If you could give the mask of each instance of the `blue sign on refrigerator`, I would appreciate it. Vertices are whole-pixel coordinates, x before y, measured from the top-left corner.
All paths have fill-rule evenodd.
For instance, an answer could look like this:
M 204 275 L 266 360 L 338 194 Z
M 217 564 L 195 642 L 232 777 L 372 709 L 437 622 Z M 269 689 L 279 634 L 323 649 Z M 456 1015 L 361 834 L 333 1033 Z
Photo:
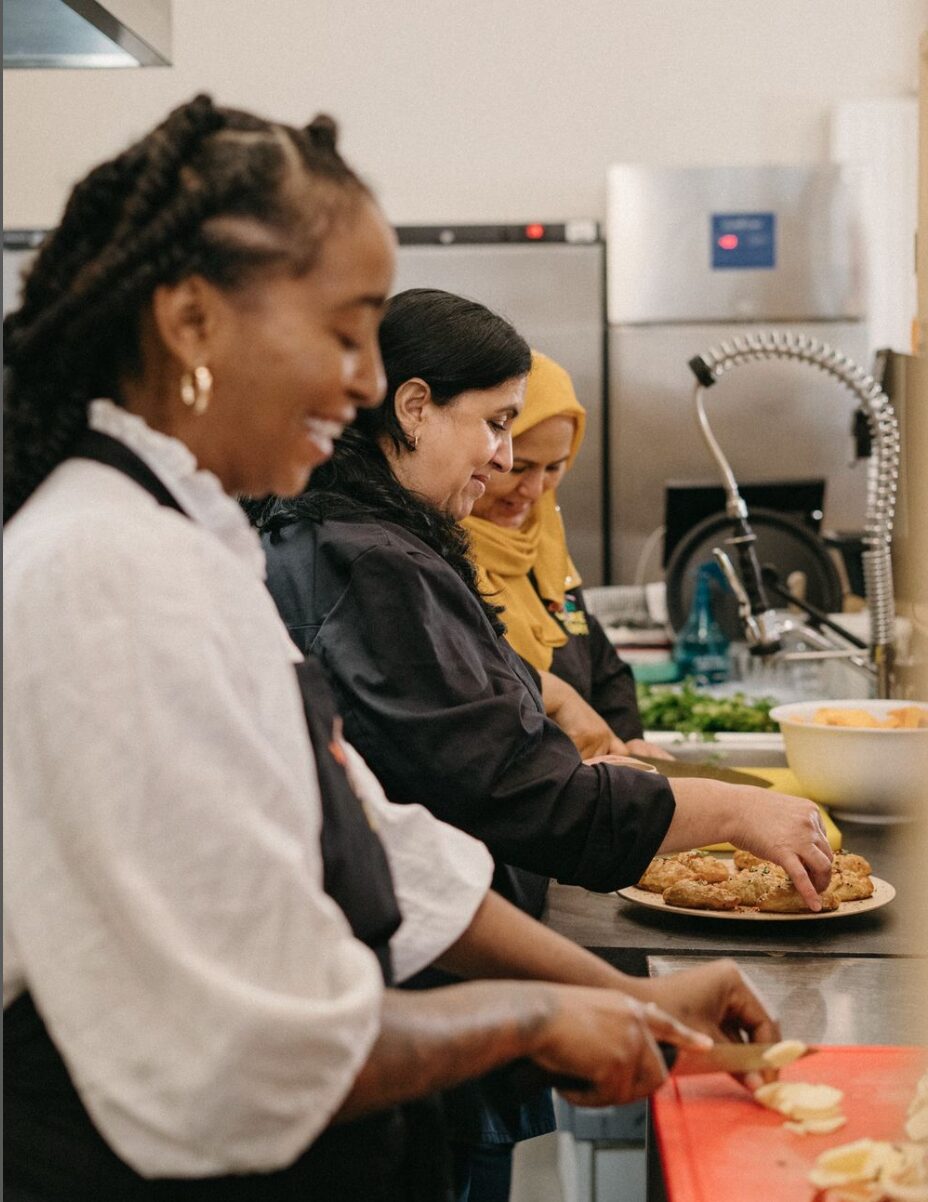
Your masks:
M 713 269 L 770 269 L 776 266 L 775 227 L 775 214 L 770 212 L 711 214 L 711 260 Z

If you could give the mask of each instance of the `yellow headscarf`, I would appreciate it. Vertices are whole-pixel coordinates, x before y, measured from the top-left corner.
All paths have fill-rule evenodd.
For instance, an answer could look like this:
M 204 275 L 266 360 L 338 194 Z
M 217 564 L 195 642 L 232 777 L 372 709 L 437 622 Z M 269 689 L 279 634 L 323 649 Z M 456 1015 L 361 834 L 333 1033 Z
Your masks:
M 582 581 L 569 555 L 555 490 L 544 492 L 522 529 L 505 528 L 478 517 L 468 517 L 463 523 L 470 536 L 472 557 L 477 564 L 479 584 L 490 600 L 503 607 L 508 640 L 517 653 L 539 670 L 549 670 L 554 650 L 568 641 L 562 626 L 550 615 L 528 577 L 533 569 L 541 595 L 562 610 L 566 591 L 579 585 Z M 569 469 L 582 443 L 586 412 L 576 397 L 570 377 L 562 367 L 542 353 L 533 350 L 532 365 L 527 381 L 524 408 L 512 425 L 513 439 L 553 416 L 568 416 L 574 419 L 575 433 L 567 464 Z

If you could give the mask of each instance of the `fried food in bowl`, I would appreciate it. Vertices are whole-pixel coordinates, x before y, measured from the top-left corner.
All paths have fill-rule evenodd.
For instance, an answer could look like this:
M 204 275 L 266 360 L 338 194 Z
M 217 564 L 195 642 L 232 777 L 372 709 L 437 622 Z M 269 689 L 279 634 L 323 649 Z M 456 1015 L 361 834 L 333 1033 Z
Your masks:
M 805 795 L 834 809 L 835 815 L 857 821 L 890 822 L 918 816 L 928 810 L 928 725 L 922 725 L 922 715 L 928 715 L 928 705 L 922 702 L 854 699 L 850 700 L 801 702 L 775 707 L 770 715 L 781 724 L 787 761 Z

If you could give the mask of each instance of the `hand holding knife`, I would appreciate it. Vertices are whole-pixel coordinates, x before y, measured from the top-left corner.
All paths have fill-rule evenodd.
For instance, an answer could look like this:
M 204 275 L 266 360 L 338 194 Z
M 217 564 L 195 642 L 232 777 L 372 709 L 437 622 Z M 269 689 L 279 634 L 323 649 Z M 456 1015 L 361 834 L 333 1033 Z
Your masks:
M 783 1043 L 757 1043 L 717 1042 L 706 1050 L 682 1049 L 670 1044 L 659 1042 L 658 1047 L 668 1072 L 675 1076 L 682 1076 L 717 1073 L 739 1074 L 776 1070 L 778 1066 L 771 1058 L 772 1050 L 783 1048 Z M 590 1082 L 577 1078 L 548 1073 L 531 1061 L 525 1059 L 512 1066 L 508 1075 L 512 1090 L 522 1096 L 544 1087 L 570 1091 L 582 1091 L 591 1087 Z M 815 1053 L 820 1050 L 814 1046 L 805 1048 L 790 1058 L 789 1063 Z

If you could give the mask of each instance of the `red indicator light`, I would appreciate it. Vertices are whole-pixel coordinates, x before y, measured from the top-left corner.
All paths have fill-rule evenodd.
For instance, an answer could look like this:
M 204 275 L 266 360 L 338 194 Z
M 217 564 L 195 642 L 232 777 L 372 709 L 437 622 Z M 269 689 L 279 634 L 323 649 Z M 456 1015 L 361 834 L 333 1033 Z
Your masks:
M 538 223 L 527 224 L 524 231 L 527 238 L 533 240 L 538 240 L 543 238 L 545 234 L 545 226 Z
M 721 249 L 726 250 L 733 250 L 737 248 L 740 240 L 736 234 L 730 233 L 721 235 L 718 239 L 718 244 Z

